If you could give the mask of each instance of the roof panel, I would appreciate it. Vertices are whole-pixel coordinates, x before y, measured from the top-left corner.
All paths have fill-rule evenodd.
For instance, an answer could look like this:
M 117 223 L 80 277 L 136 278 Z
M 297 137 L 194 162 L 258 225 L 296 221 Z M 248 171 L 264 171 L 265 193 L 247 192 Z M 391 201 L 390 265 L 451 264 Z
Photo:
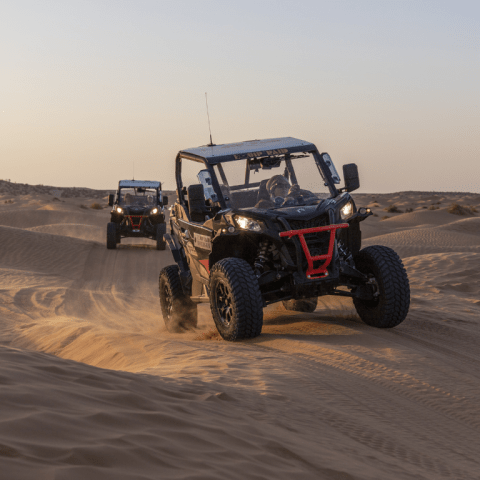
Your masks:
M 283 154 L 292 151 L 308 151 L 315 148 L 313 143 L 290 137 L 279 138 L 260 140 L 255 140 L 221 145 L 207 146 L 186 149 L 181 151 L 183 152 L 202 157 L 214 162 L 226 160 L 231 160 L 243 158 Z
M 151 188 L 159 188 L 161 187 L 161 183 L 157 181 L 151 181 L 131 180 L 120 180 L 119 183 L 119 187 L 129 187 L 134 188 L 138 187 Z

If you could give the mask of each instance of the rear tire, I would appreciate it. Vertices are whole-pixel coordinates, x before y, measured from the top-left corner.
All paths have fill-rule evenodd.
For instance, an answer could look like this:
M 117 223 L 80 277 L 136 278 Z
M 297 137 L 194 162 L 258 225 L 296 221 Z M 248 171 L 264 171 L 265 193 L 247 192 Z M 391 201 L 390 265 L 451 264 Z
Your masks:
M 113 222 L 109 222 L 107 225 L 106 243 L 107 249 L 115 249 L 117 244 L 117 224 Z
M 379 294 L 375 300 L 367 300 L 353 297 L 353 301 L 358 314 L 366 324 L 379 328 L 391 328 L 400 324 L 407 316 L 410 303 L 410 289 L 407 274 L 400 258 L 395 251 L 390 248 L 376 245 L 367 247 L 359 252 L 354 258 L 356 268 L 361 272 L 375 278 L 375 287 Z
M 299 300 L 288 300 L 282 302 L 286 310 L 298 311 L 299 312 L 306 312 L 310 313 L 314 312 L 317 307 L 318 297 L 313 297 Z
M 158 224 L 156 228 L 156 243 L 157 241 L 156 249 L 158 250 L 165 250 L 166 248 L 166 243 L 163 237 L 166 232 L 166 225 L 167 224 L 163 223 L 162 224 Z
M 218 331 L 224 340 L 231 341 L 257 337 L 261 332 L 263 324 L 263 303 L 257 279 L 251 267 L 245 260 L 234 258 L 225 258 L 216 263 L 211 270 L 210 279 L 210 302 L 212 314 Z
M 193 328 L 197 328 L 197 306 L 183 292 L 177 265 L 170 265 L 161 270 L 159 277 L 159 294 L 161 311 L 167 331 L 171 333 L 180 333 Z

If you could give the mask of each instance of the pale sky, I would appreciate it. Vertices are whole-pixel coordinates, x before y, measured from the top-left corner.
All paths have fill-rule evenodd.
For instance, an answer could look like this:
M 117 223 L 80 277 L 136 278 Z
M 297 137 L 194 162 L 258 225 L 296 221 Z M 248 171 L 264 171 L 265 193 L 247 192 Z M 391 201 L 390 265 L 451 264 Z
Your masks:
M 210 142 L 205 104 L 207 91 L 213 139 L 217 144 L 276 137 L 291 136 L 315 143 L 320 151 L 329 152 L 340 173 L 342 164 L 356 162 L 360 170 L 361 192 L 394 192 L 408 190 L 480 192 L 480 1 L 363 0 L 353 1 L 271 1 L 35 0 L 0 0 L 0 177 L 21 183 L 113 189 L 123 178 L 134 178 L 162 181 L 167 188 L 174 188 L 174 161 L 177 151 Z

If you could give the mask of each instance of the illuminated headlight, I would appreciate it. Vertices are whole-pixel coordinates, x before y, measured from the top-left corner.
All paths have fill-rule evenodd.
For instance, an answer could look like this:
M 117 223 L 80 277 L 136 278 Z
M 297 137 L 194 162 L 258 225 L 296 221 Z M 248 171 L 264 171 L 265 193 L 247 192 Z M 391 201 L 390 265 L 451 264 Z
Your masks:
M 261 227 L 259 223 L 249 218 L 241 216 L 235 216 L 234 219 L 239 228 L 251 231 L 257 232 L 261 231 Z
M 151 212 L 151 214 L 156 214 L 158 211 L 157 207 L 156 209 L 155 207 Z
M 123 213 L 123 209 L 119 207 L 117 207 L 116 210 L 117 213 L 121 214 Z
M 340 210 L 340 215 L 342 219 L 345 219 L 352 215 L 353 211 L 353 206 L 352 202 L 347 202 Z

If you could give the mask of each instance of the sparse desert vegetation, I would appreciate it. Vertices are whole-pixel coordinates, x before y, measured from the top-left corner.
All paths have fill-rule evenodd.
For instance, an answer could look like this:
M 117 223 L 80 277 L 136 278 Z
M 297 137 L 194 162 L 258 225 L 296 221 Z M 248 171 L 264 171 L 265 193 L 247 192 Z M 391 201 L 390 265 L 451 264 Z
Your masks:
M 478 212 L 478 211 L 475 207 L 469 206 L 462 206 L 457 203 L 452 203 L 452 205 L 447 209 L 448 213 L 449 213 L 461 216 L 467 215 L 471 215 Z
M 395 204 L 394 204 L 383 209 L 389 213 L 403 213 L 403 211 L 398 208 Z

